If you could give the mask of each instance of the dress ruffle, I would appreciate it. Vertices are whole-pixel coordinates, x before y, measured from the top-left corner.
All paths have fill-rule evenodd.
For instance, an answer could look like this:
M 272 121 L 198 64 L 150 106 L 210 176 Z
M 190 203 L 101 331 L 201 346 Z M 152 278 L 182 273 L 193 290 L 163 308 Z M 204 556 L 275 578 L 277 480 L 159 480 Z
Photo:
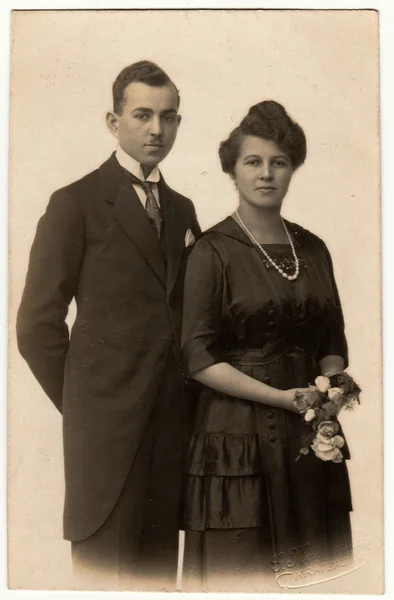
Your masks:
M 199 432 L 193 435 L 190 445 L 190 461 L 187 472 L 191 475 L 204 476 L 244 476 L 258 474 L 262 474 L 264 471 L 260 453 L 258 437 L 257 434 L 236 434 L 214 433 Z
M 258 436 L 254 434 L 232 434 L 197 432 L 192 438 L 190 446 L 190 458 L 188 470 L 187 493 L 186 504 L 189 508 L 185 525 L 188 529 L 201 530 L 212 528 L 257 527 L 268 522 L 268 506 L 265 500 L 267 496 L 264 483 L 264 469 L 260 454 Z
M 194 530 L 259 527 L 271 528 L 269 498 L 267 487 L 267 476 L 261 454 L 258 434 L 235 434 L 200 432 L 193 434 L 190 445 L 186 487 L 184 528 Z M 347 470 L 344 464 L 325 463 L 309 455 L 299 463 L 288 463 L 289 458 L 286 459 L 290 489 L 289 505 L 294 514 L 299 514 L 298 519 L 313 518 L 314 510 L 320 515 L 320 510 L 313 506 L 322 502 L 328 515 L 339 515 L 352 509 L 349 483 Z M 300 443 L 300 435 L 289 436 L 287 449 L 290 456 L 297 456 Z M 320 480 L 319 494 L 315 488 L 316 480 Z M 295 420 L 290 413 L 287 418 L 289 424 Z
M 269 510 L 266 491 L 263 477 L 259 475 L 232 477 L 210 476 L 209 477 L 188 475 L 186 504 L 189 508 L 185 524 L 186 529 L 198 530 L 202 531 L 208 529 L 242 528 L 262 526 L 269 526 Z

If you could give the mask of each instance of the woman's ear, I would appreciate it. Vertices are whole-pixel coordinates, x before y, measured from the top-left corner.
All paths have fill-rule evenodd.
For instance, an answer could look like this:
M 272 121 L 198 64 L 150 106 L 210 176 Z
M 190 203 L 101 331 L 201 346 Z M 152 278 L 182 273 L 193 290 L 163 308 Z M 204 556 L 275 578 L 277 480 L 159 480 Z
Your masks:
M 231 179 L 234 184 L 236 190 L 238 190 L 238 185 L 234 174 L 232 173 L 229 174 Z

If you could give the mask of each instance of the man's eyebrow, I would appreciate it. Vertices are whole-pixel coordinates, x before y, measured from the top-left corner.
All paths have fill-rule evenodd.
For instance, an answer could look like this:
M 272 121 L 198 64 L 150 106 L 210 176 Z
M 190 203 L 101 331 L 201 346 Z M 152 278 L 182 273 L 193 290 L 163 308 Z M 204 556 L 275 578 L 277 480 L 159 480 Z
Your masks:
M 153 110 L 149 108 L 141 106 L 142 107 L 138 107 L 132 110 L 133 114 L 135 112 L 143 112 L 151 114 L 153 114 Z M 177 114 L 177 110 L 172 108 L 170 109 L 166 109 L 161 112 L 162 115 L 169 114 Z
M 134 111 L 131 112 L 136 112 L 136 111 L 152 113 L 153 111 L 150 109 L 146 107 L 138 107 L 132 110 Z

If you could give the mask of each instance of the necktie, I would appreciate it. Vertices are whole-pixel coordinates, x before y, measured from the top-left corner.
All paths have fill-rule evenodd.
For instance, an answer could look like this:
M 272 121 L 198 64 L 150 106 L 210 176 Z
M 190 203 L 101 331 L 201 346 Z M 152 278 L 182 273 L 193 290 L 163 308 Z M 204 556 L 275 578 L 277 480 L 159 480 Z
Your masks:
M 158 238 L 160 238 L 161 229 L 162 223 L 162 218 L 161 211 L 153 192 L 152 187 L 152 183 L 147 181 L 143 181 L 126 170 L 127 175 L 133 184 L 142 187 L 146 195 L 146 203 L 145 208 L 148 218 L 150 219 L 156 230 Z

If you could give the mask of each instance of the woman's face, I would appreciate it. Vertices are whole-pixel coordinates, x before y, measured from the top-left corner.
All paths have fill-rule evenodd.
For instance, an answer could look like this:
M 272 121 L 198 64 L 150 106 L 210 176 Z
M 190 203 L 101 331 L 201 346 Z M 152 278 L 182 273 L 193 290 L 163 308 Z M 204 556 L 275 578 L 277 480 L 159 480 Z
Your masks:
M 241 203 L 247 203 L 256 207 L 267 208 L 280 207 L 288 189 L 294 170 L 289 156 L 273 141 L 250 135 L 243 137 L 238 158 L 235 166 L 233 178 L 238 187 Z

